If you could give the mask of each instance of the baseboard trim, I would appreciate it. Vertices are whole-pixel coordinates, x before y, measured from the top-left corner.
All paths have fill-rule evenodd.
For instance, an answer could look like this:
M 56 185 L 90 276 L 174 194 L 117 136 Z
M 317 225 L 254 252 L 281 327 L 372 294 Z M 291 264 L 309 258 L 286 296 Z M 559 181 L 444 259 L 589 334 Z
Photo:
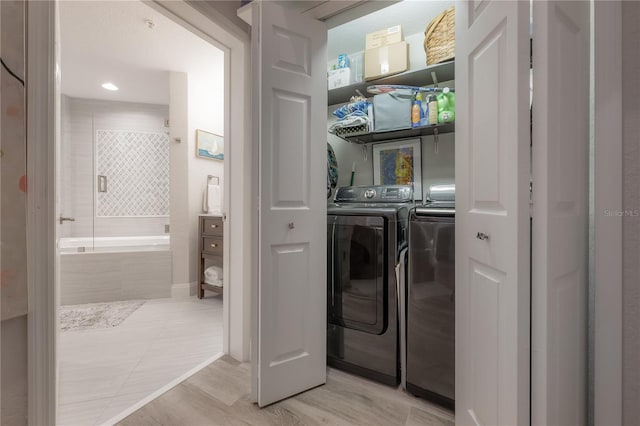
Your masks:
M 104 422 L 101 426 L 111 426 L 116 424 L 135 412 L 153 400 L 157 398 L 179 384 L 206 367 L 213 362 L 222 357 L 225 353 L 221 352 L 204 361 L 192 369 L 167 384 L 148 396 L 139 401 L 115 416 Z
M 191 283 L 187 283 L 175 284 L 171 286 L 171 298 L 187 298 L 196 295 L 197 287 L 196 281 Z

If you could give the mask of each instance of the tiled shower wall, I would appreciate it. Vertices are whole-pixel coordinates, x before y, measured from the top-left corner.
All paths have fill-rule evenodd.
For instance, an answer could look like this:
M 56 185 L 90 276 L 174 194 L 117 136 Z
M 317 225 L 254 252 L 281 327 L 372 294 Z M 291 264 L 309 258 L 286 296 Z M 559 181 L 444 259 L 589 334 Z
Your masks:
M 96 193 L 96 217 L 158 216 L 169 216 L 169 135 L 165 132 L 145 132 L 125 130 L 104 130 L 100 129 L 95 131 L 96 174 L 104 179 L 104 189 Z
M 71 98 L 64 96 L 62 102 L 61 191 L 61 215 L 75 218 L 75 222 L 65 222 L 60 231 L 62 237 L 86 237 L 160 235 L 165 233 L 165 224 L 169 224 L 169 217 L 127 217 L 118 214 L 114 215 L 123 217 L 105 217 L 104 209 L 100 215 L 96 208 L 95 199 L 97 184 L 97 171 L 95 167 L 95 155 L 96 151 L 95 138 L 96 131 L 111 132 L 115 134 L 123 131 L 161 135 L 166 135 L 169 129 L 164 127 L 164 121 L 169 115 L 168 106 Z M 164 190 L 162 182 L 154 178 L 158 183 L 156 188 L 146 187 L 141 190 L 147 193 L 153 189 L 159 199 L 168 199 L 168 182 Z M 157 149 L 168 149 L 168 139 L 161 138 Z M 167 163 L 161 163 L 166 169 L 164 175 L 168 177 L 168 154 L 167 150 Z M 129 173 L 126 180 L 138 182 L 133 174 Z M 142 209 L 137 213 L 146 213 Z

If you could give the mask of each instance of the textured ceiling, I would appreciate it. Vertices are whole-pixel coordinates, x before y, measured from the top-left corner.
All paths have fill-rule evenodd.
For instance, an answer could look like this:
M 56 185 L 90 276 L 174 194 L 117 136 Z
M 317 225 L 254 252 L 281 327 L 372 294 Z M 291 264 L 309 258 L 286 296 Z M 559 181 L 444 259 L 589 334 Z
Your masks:
M 223 79 L 223 52 L 204 40 L 139 1 L 60 1 L 61 66 L 62 93 L 74 97 L 115 100 L 146 103 L 169 104 L 169 71 L 178 71 L 192 73 L 206 73 L 212 79 Z M 120 89 L 116 92 L 105 91 L 100 85 L 106 81 L 114 82 Z M 152 30 L 144 22 L 149 18 L 156 24 Z

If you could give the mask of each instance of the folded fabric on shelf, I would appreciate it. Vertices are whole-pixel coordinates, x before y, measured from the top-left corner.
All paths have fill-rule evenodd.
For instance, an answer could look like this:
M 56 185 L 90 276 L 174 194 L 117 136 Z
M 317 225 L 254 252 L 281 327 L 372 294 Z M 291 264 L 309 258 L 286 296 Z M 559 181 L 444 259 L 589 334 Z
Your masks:
M 205 282 L 209 284 L 216 285 L 223 285 L 221 284 L 223 277 L 223 272 L 221 267 L 215 266 L 211 266 L 205 269 L 204 274 Z M 220 280 L 220 284 L 216 284 L 214 283 Z
M 343 119 L 348 116 L 356 112 L 362 113 L 362 114 L 366 115 L 370 102 L 365 100 L 358 100 L 360 101 L 353 102 L 343 105 L 334 111 L 333 114 L 339 119 Z

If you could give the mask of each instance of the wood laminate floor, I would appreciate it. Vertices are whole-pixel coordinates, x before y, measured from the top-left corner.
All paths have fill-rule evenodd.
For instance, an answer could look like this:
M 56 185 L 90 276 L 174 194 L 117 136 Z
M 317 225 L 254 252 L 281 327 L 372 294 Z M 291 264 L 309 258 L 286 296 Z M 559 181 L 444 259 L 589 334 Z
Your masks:
M 216 425 L 317 425 L 454 426 L 453 413 L 398 389 L 379 384 L 335 369 L 328 369 L 327 384 L 262 409 L 250 402 L 250 366 L 246 363 L 239 363 L 228 356 L 224 356 L 121 421 L 120 426 L 132 426 L 160 425 L 164 426 L 185 425 L 193 426 Z

